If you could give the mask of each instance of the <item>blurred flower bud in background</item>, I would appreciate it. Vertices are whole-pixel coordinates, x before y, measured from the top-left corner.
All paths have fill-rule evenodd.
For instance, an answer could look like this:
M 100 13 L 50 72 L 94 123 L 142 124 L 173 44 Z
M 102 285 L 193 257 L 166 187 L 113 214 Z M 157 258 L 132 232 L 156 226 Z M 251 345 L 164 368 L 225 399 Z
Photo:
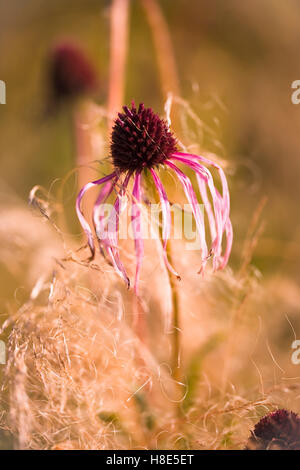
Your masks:
M 48 67 L 48 84 L 49 102 L 48 104 L 50 111 L 55 111 L 57 107 L 66 102 L 71 103 L 75 100 L 83 96 L 94 95 L 99 88 L 99 84 L 96 70 L 83 50 L 76 42 L 69 40 L 62 40 L 55 45 L 50 53 Z

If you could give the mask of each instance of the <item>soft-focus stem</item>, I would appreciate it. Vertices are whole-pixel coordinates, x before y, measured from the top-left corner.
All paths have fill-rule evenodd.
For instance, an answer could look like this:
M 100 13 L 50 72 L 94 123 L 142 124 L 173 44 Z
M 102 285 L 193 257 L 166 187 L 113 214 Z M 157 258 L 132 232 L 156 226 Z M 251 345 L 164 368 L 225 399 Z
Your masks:
M 167 273 L 170 287 L 171 291 L 172 313 L 172 362 L 171 366 L 173 379 L 179 382 L 180 376 L 181 344 L 180 315 L 179 300 L 176 282 L 174 277 L 170 271 L 166 268 Z M 156 204 L 160 203 L 159 197 L 153 185 L 152 180 L 149 176 L 146 176 L 147 184 L 152 188 Z M 171 246 L 171 242 L 172 241 L 168 240 L 166 248 L 166 252 L 169 262 L 173 265 L 172 259 Z M 162 235 L 161 230 L 161 226 L 159 226 L 160 238 Z
M 134 292 L 132 300 L 133 314 L 133 324 L 132 326 L 138 338 L 145 344 L 147 344 L 149 340 L 148 329 L 147 324 L 146 313 L 143 307 L 141 299 L 140 299 Z
M 180 347 L 181 341 L 180 318 L 179 300 L 178 296 L 177 287 L 175 280 L 171 273 L 167 270 L 171 289 L 172 303 L 172 341 L 173 345 L 172 350 L 172 373 L 174 380 L 179 381 L 180 379 L 181 345 Z M 171 253 L 170 240 L 167 245 L 167 255 L 169 262 L 173 265 Z
M 170 32 L 159 3 L 157 0 L 141 0 L 150 26 L 156 52 L 157 60 L 159 69 L 161 84 L 165 100 L 169 93 L 171 93 L 176 96 L 180 95 L 179 88 L 179 83 L 175 57 Z
M 109 118 L 108 129 L 110 133 L 115 115 L 121 108 L 124 101 L 125 75 L 126 61 L 128 45 L 128 28 L 129 6 L 129 0 L 112 0 L 110 20 L 110 60 L 109 79 L 108 102 L 108 114 Z

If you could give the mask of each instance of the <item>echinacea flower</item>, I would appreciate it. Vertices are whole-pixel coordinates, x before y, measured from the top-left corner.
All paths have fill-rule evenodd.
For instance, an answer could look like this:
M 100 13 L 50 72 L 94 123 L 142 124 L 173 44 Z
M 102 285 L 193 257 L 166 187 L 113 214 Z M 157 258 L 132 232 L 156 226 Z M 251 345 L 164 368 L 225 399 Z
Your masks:
M 187 199 L 190 205 L 200 239 L 202 261 L 200 271 L 204 269 L 208 258 L 213 257 L 213 269 L 222 269 L 227 264 L 231 250 L 233 234 L 229 215 L 230 211 L 230 200 L 227 182 L 222 168 L 216 163 L 202 156 L 179 152 L 177 148 L 176 139 L 165 121 L 155 114 L 151 108 L 147 108 L 141 103 L 137 109 L 133 101 L 131 108 L 123 106 L 124 113 L 119 113 L 113 127 L 111 141 L 111 157 L 114 169 L 110 174 L 87 184 L 79 192 L 76 203 L 76 209 L 79 220 L 87 236 L 90 249 L 93 257 L 95 253 L 95 248 L 92 230 L 82 212 L 81 203 L 83 197 L 87 190 L 95 186 L 102 186 L 93 210 L 93 221 L 100 248 L 108 254 L 116 271 L 130 287 L 130 281 L 121 260 L 118 245 L 118 230 L 121 207 L 123 197 L 126 193 L 130 180 L 133 179 L 131 220 L 134 234 L 136 261 L 135 292 L 138 292 L 139 275 L 144 251 L 144 246 L 140 228 L 141 222 L 142 187 L 145 183 L 143 176 L 146 170 L 151 175 L 160 200 L 162 212 L 162 236 L 164 259 L 167 267 L 174 275 L 179 276 L 168 260 L 166 250 L 167 242 L 170 237 L 171 229 L 171 217 L 170 204 L 164 187 L 157 171 L 160 168 L 171 170 L 176 176 L 182 186 Z M 185 172 L 186 168 L 193 170 L 208 219 L 211 237 L 211 247 L 207 247 L 204 219 L 193 185 L 189 177 Z M 104 240 L 104 221 L 102 205 L 113 191 L 117 192 L 112 215 L 107 222 L 109 230 Z M 210 166 L 219 172 L 222 189 L 221 194 L 216 187 L 210 172 L 205 165 Z M 222 244 L 225 233 L 227 242 L 224 250 Z M 115 221 L 112 225 L 113 216 Z
M 283 409 L 279 409 L 264 416 L 255 426 L 247 443 L 246 450 L 300 450 L 300 418 L 296 413 Z

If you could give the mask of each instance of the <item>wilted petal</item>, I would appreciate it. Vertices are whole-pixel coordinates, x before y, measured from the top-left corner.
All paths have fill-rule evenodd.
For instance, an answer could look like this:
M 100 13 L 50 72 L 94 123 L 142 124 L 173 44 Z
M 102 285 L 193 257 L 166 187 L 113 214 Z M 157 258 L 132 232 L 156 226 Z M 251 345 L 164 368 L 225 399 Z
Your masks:
M 221 257 L 220 257 L 218 269 L 223 269 L 226 265 L 228 262 L 230 256 L 233 240 L 233 231 L 231 222 L 229 217 L 227 217 L 226 210 L 225 206 L 224 208 L 223 206 L 222 217 L 222 221 L 224 225 L 224 228 L 226 236 L 226 246 L 223 258 Z M 221 202 L 222 198 L 218 191 L 216 190 L 218 197 Z
M 155 185 L 159 195 L 162 209 L 162 235 L 164 252 L 164 260 L 166 265 L 170 272 L 171 272 L 179 279 L 181 279 L 179 275 L 172 266 L 169 261 L 167 255 L 166 251 L 167 241 L 170 237 L 171 227 L 171 219 L 170 204 L 166 193 L 163 185 L 160 179 L 156 173 L 152 168 L 151 173 L 154 180 Z
M 183 173 L 180 169 L 169 160 L 164 163 L 174 170 L 176 174 L 184 189 L 184 191 L 188 200 L 191 205 L 192 209 L 195 219 L 197 228 L 200 236 L 200 240 L 202 256 L 202 265 L 200 270 L 202 270 L 206 263 L 207 259 L 208 253 L 205 235 L 204 219 L 198 203 L 197 198 L 195 193 L 191 182 L 188 176 Z
M 233 230 L 231 222 L 229 218 L 228 217 L 227 222 L 225 227 L 227 243 L 224 255 L 223 260 L 219 268 L 219 269 L 223 269 L 227 264 L 229 259 L 232 247 L 233 239 Z
M 196 171 L 199 176 L 203 173 L 203 169 L 206 169 L 208 178 L 207 183 L 209 187 L 213 202 L 215 215 L 216 227 L 216 237 L 212 245 L 212 249 L 214 253 L 214 269 L 222 269 L 228 261 L 232 245 L 233 234 L 232 227 L 229 217 L 230 211 L 230 199 L 227 181 L 223 169 L 216 163 L 202 156 L 187 153 L 177 152 L 172 155 L 172 159 L 176 159 L 186 164 Z M 220 195 L 213 182 L 213 178 L 207 168 L 203 167 L 200 163 L 201 162 L 216 168 L 219 174 L 222 186 L 222 195 Z M 222 241 L 224 231 L 227 239 L 227 243 L 224 256 L 221 256 L 222 248 Z M 201 183 L 199 189 L 201 193 Z
M 132 226 L 134 238 L 136 257 L 136 269 L 135 282 L 134 289 L 137 296 L 138 294 L 138 290 L 139 274 L 144 253 L 144 245 L 142 235 L 142 229 L 141 210 L 140 206 L 141 198 L 141 173 L 138 171 L 135 177 L 132 195 L 133 197 L 133 201 L 131 211 L 131 216 Z
M 100 191 L 94 206 L 93 211 L 93 221 L 95 229 L 96 235 L 100 243 L 106 244 L 106 239 L 103 237 L 105 221 L 104 216 L 104 209 L 103 204 L 112 192 L 116 184 L 116 180 L 110 180 L 104 185 Z M 101 245 L 100 248 L 101 250 Z
M 91 258 L 93 258 L 95 253 L 95 249 L 92 231 L 88 223 L 83 214 L 81 207 L 81 202 L 84 195 L 88 190 L 95 186 L 100 185 L 107 182 L 116 177 L 116 173 L 114 172 L 102 178 L 86 184 L 80 191 L 77 197 L 76 202 L 76 211 L 79 221 L 87 236 L 88 240 L 88 244 L 91 250 L 91 254 L 92 254 Z
M 188 153 L 179 152 L 175 152 L 174 155 L 177 156 L 185 156 L 192 159 L 196 161 L 200 161 L 213 167 L 217 169 L 219 173 L 221 181 L 222 187 L 222 196 L 224 207 L 226 211 L 227 216 L 229 216 L 230 206 L 230 199 L 227 181 L 223 170 L 220 165 L 202 156 Z
M 107 243 L 107 250 L 111 258 L 114 267 L 118 274 L 123 278 L 126 283 L 128 288 L 130 287 L 130 281 L 127 274 L 125 269 L 120 259 L 118 244 L 118 239 L 119 219 L 122 208 L 122 201 L 128 185 L 132 173 L 128 173 L 126 176 L 115 202 L 111 213 L 108 220 Z
M 215 270 L 219 264 L 219 258 L 221 255 L 223 234 L 225 229 L 225 225 L 223 222 L 223 203 L 219 196 L 216 187 L 215 189 L 213 178 L 209 170 L 194 159 L 190 159 L 184 156 L 179 156 L 176 154 L 171 158 L 188 166 L 196 172 L 196 175 L 199 189 L 208 217 L 210 227 L 212 242 L 211 250 L 214 256 L 213 266 Z M 212 197 L 214 212 L 214 215 L 212 211 L 210 202 L 207 194 L 206 185 L 208 185 Z

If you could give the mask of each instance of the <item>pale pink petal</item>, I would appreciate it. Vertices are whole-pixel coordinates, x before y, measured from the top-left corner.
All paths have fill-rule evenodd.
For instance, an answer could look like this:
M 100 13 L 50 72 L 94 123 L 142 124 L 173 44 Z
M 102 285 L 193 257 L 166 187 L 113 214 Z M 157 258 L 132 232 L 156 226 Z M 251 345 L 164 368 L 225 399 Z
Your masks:
M 176 160 L 192 168 L 196 173 L 196 175 L 200 193 L 208 216 L 212 240 L 211 250 L 214 257 L 214 270 L 219 263 L 219 258 L 221 254 L 223 233 L 225 229 L 225 226 L 223 222 L 223 207 L 222 199 L 218 197 L 216 188 L 215 188 L 212 176 L 209 170 L 199 163 L 195 159 L 191 160 L 187 157 L 183 156 L 178 156 L 178 154 L 174 154 L 171 158 L 172 160 Z M 208 185 L 212 197 L 214 212 L 214 217 L 207 194 L 206 185 Z
M 228 187 L 226 177 L 223 170 L 220 165 L 210 160 L 205 157 L 193 154 L 181 152 L 177 152 L 173 154 L 175 155 L 173 156 L 185 156 L 189 158 L 191 158 L 196 161 L 200 161 L 207 164 L 212 166 L 218 170 L 220 177 L 222 185 L 222 197 L 224 206 L 226 210 L 226 213 L 229 217 L 230 205 L 230 199 Z
M 213 242 L 214 242 L 217 236 L 217 232 L 216 227 L 214 212 L 212 209 L 211 204 L 208 197 L 206 184 L 204 180 L 199 176 L 198 172 L 196 172 L 196 176 L 200 193 L 207 213 L 210 228 L 211 238 Z
M 233 236 L 231 223 L 229 218 L 230 214 L 230 199 L 227 181 L 223 169 L 216 163 L 202 156 L 187 153 L 177 152 L 172 155 L 172 159 L 186 159 L 191 160 L 196 163 L 202 162 L 211 166 L 217 169 L 219 174 L 222 186 L 222 196 L 215 187 L 212 194 L 212 186 L 210 189 L 214 203 L 217 232 L 219 235 L 216 240 L 215 247 L 215 251 L 214 268 L 218 265 L 224 267 L 229 258 L 232 245 L 232 240 Z M 224 231 L 227 239 L 227 244 L 223 260 L 221 256 L 222 246 L 222 240 Z M 208 185 L 210 185 L 210 181 L 208 181 Z M 223 263 L 225 258 L 225 264 Z
M 136 271 L 134 289 L 137 296 L 138 294 L 138 290 L 139 276 L 142 260 L 144 253 L 144 245 L 142 235 L 142 229 L 141 210 L 140 206 L 141 200 L 141 173 L 138 171 L 135 177 L 132 195 L 133 197 L 133 201 L 131 211 L 131 219 L 134 238 L 136 257 Z
M 233 239 L 233 231 L 231 222 L 229 218 L 228 217 L 227 222 L 225 227 L 227 243 L 225 250 L 225 251 L 222 262 L 219 267 L 220 271 L 221 270 L 227 265 L 230 255 L 232 247 Z
M 130 287 L 130 281 L 127 274 L 125 269 L 120 259 L 118 244 L 118 239 L 119 219 L 122 208 L 122 201 L 128 185 L 132 173 L 128 173 L 126 176 L 115 202 L 108 220 L 107 241 L 107 250 L 111 258 L 114 267 L 118 274 L 123 278 L 126 283 L 128 288 Z
M 88 244 L 90 248 L 91 252 L 91 258 L 93 258 L 95 253 L 95 249 L 92 231 L 87 221 L 84 216 L 82 211 L 81 206 L 82 199 L 85 193 L 94 186 L 101 185 L 112 179 L 116 177 L 116 173 L 114 172 L 102 178 L 86 184 L 80 191 L 77 197 L 76 202 L 76 211 L 79 221 L 87 236 L 88 240 Z
M 204 218 L 199 206 L 193 187 L 190 180 L 188 176 L 183 173 L 180 169 L 169 160 L 166 160 L 165 164 L 174 170 L 176 174 L 184 189 L 187 198 L 192 208 L 193 214 L 195 218 L 196 224 L 200 237 L 201 250 L 202 258 L 202 265 L 200 270 L 202 270 L 206 263 L 208 255 L 205 233 Z
M 226 236 L 226 245 L 225 252 L 223 256 L 224 257 L 220 257 L 219 264 L 217 268 L 221 270 L 225 267 L 228 262 L 230 255 L 232 247 L 233 239 L 233 232 L 232 225 L 230 219 L 227 215 L 227 212 L 225 207 L 223 205 L 222 210 L 222 223 L 223 223 Z M 219 199 L 221 206 L 222 197 L 216 188 L 216 192 Z
M 116 179 L 113 181 L 111 180 L 106 183 L 101 190 L 95 203 L 93 210 L 93 221 L 97 238 L 98 238 L 99 242 L 100 250 L 101 248 L 101 243 L 106 244 L 106 239 L 103 237 L 105 220 L 104 217 L 104 211 L 103 204 L 112 192 L 114 188 L 116 183 Z
M 162 230 L 163 248 L 164 260 L 166 265 L 170 272 L 171 272 L 179 279 L 181 279 L 179 275 L 172 266 L 169 261 L 167 255 L 166 251 L 167 241 L 170 237 L 171 227 L 171 219 L 170 204 L 166 193 L 163 185 L 160 179 L 154 170 L 150 168 L 150 171 L 154 180 L 155 185 L 159 195 L 162 209 Z

